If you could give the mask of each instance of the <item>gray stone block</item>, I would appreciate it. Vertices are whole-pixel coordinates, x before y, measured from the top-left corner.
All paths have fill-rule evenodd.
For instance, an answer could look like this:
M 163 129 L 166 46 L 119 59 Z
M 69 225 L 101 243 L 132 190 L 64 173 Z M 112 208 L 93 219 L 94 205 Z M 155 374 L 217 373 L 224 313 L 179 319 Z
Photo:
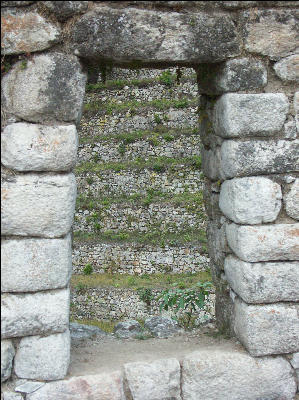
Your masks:
M 11 374 L 13 359 L 15 355 L 15 350 L 11 340 L 1 340 L 1 383 L 7 380 L 11 375 Z
M 285 206 L 287 214 L 291 217 L 295 219 L 299 220 L 299 179 L 296 179 L 294 183 L 292 185 L 291 189 L 287 194 L 285 198 Z
M 67 235 L 64 239 L 40 239 L 36 238 L 12 239 L 3 239 L 1 242 L 1 292 L 31 292 L 65 287 L 68 283 L 71 275 L 72 267 L 71 235 Z
M 13 176 L 13 178 L 5 181 L 2 185 L 2 216 L 1 220 L 2 224 L 2 235 L 38 236 L 43 237 L 58 237 L 66 235 L 69 231 L 71 227 L 75 208 L 76 190 L 76 184 L 74 174 L 63 174 L 57 175 L 51 174 L 27 174 Z
M 299 321 L 298 317 L 299 309 L 299 305 L 290 303 L 278 303 L 266 305 L 250 305 L 244 302 L 240 299 L 236 297 L 234 305 L 234 329 L 237 336 L 240 341 L 244 345 L 251 355 L 258 356 L 298 352 L 299 348 Z
M 98 375 L 93 375 L 73 377 L 67 380 L 61 380 L 47 383 L 39 390 L 26 396 L 26 400 L 89 400 L 93 399 L 106 400 L 126 400 L 123 390 L 123 378 L 120 371 L 116 371 L 111 373 L 105 373 Z
M 17 384 L 19 385 L 15 387 L 15 391 L 17 392 L 26 393 L 26 394 L 31 393 L 37 390 L 42 387 L 45 383 L 44 382 L 28 381 L 27 382 L 24 378 L 25 382 L 26 383 Z
M 138 321 L 134 320 L 127 320 L 129 321 L 119 322 L 119 323 L 115 325 L 114 330 L 116 337 L 123 339 L 129 338 L 136 337 L 142 333 L 142 328 Z
M 27 61 L 26 68 L 23 69 L 21 62 L 16 63 L 10 71 L 3 77 L 2 86 L 3 101 L 2 102 L 4 113 L 15 116 L 29 122 L 39 122 L 43 123 L 47 121 L 53 122 L 57 121 L 70 122 L 76 122 L 80 120 L 85 89 L 86 76 L 82 73 L 80 64 L 75 56 L 58 53 L 35 55 L 32 59 Z
M 292 55 L 281 60 L 279 62 L 275 63 L 273 67 L 275 71 L 276 75 L 277 75 L 284 81 L 293 81 L 298 82 L 299 80 L 299 54 L 295 55 Z
M 228 244 L 232 250 L 241 260 L 250 262 L 269 261 L 299 260 L 298 244 L 299 228 L 299 223 L 295 224 L 281 224 L 254 226 L 240 226 L 232 223 L 226 226 L 226 232 Z
M 229 60 L 221 64 L 202 64 L 196 68 L 198 80 L 198 90 L 203 93 L 212 95 L 245 90 L 250 90 L 263 87 L 267 84 L 267 71 L 263 63 L 258 60 L 254 60 L 247 58 L 237 59 Z
M 295 51 L 298 45 L 297 34 L 297 20 L 296 11 L 292 10 L 277 10 L 273 9 L 267 10 L 256 9 L 253 14 L 251 10 L 245 11 L 241 14 L 241 22 L 243 26 L 243 31 L 245 42 L 245 49 L 250 52 L 264 55 L 269 57 L 274 60 L 287 56 Z
M 231 18 L 225 15 L 215 15 L 211 16 L 206 13 L 190 13 L 186 14 L 170 12 L 161 12 L 143 9 L 121 9 L 106 7 L 102 5 L 94 8 L 76 21 L 69 34 L 70 48 L 76 55 L 89 58 L 100 58 L 117 59 L 124 62 L 139 60 L 150 63 L 158 62 L 210 62 L 221 61 L 240 53 L 236 28 Z
M 3 400 L 23 400 L 23 396 L 20 394 L 13 392 L 3 392 Z M 2 400 L 2 398 L 0 399 Z
M 299 289 L 298 285 L 299 279 L 299 262 L 275 262 L 253 263 L 244 262 L 234 256 L 228 256 L 225 260 L 224 267 L 226 278 L 234 292 L 238 294 L 246 303 L 273 303 L 283 301 L 299 301 Z
M 299 166 L 298 154 L 299 150 L 299 140 L 289 141 L 280 140 L 276 141 L 257 141 L 255 140 L 247 141 L 225 140 L 221 147 L 221 164 L 220 168 L 222 178 L 226 179 L 238 176 L 244 176 L 277 173 L 287 173 L 298 170 Z
M 68 330 L 62 333 L 46 336 L 30 336 L 21 339 L 15 356 L 14 367 L 15 374 L 20 378 L 43 380 L 50 380 L 63 379 L 67 372 L 70 360 L 70 333 Z
M 78 139 L 75 125 L 46 126 L 35 124 L 31 124 L 21 123 L 10 124 L 6 127 L 1 135 L 1 158 L 3 165 L 8 168 L 20 171 L 68 171 L 72 169 L 76 162 L 77 155 Z
M 69 288 L 49 291 L 26 294 L 2 294 L 1 299 L 1 307 L 2 311 L 1 320 L 1 338 L 20 337 L 30 335 L 36 335 L 50 333 L 57 333 L 65 331 L 68 327 L 69 321 L 69 311 L 70 297 Z
M 47 21 L 43 16 L 33 11 L 29 12 L 12 8 L 4 9 L 1 13 L 2 28 L 1 45 L 1 54 L 9 55 L 14 54 L 29 53 L 44 50 L 50 47 L 59 41 L 61 36 L 61 30 L 59 26 Z
M 222 182 L 219 202 L 219 206 L 223 213 L 234 222 L 241 224 L 257 224 L 265 222 L 273 222 L 280 212 L 282 195 L 280 185 L 267 178 L 261 177 L 246 177 L 242 178 L 236 178 Z
M 294 369 L 299 369 L 299 352 L 295 353 L 294 353 L 291 358 L 290 361 L 290 362 Z
M 184 358 L 182 365 L 182 393 L 184 400 L 197 400 L 201 399 L 218 400 L 237 400 L 278 399 L 293 400 L 296 392 L 296 386 L 291 367 L 287 361 L 281 357 L 275 357 L 253 358 L 246 352 L 234 349 L 204 350 L 192 353 Z
M 61 2 L 53 1 L 44 1 L 43 6 L 47 8 L 49 10 L 54 13 L 59 21 L 63 21 L 77 14 L 78 14 L 82 13 L 86 11 L 88 7 L 88 1 L 59 1 Z
M 280 131 L 283 127 L 289 107 L 288 99 L 284 94 L 280 93 L 246 94 L 228 93 L 221 96 L 214 106 L 213 126 L 217 135 L 226 138 L 256 136 L 271 136 Z
M 174 358 L 170 358 L 168 359 L 163 359 L 154 361 L 150 363 L 140 362 L 129 363 L 124 365 L 124 374 L 126 385 L 126 390 L 127 397 L 133 400 L 143 400 L 146 398 L 147 400 L 166 399 L 181 400 L 180 389 L 180 362 Z
M 290 118 L 288 122 L 285 123 L 284 128 L 284 132 L 285 136 L 284 137 L 288 139 L 296 139 L 297 135 L 296 120 L 292 118 Z

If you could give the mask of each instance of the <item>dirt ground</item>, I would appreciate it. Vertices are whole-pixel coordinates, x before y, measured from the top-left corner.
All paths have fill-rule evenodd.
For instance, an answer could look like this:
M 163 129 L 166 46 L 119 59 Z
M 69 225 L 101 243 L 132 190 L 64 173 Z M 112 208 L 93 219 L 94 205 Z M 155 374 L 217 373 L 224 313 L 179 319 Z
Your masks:
M 222 336 L 216 336 L 216 332 L 210 331 L 204 333 L 201 329 L 195 331 L 186 333 L 165 339 L 151 338 L 143 340 L 137 339 L 118 339 L 114 337 L 98 337 L 95 339 L 90 339 L 81 344 L 76 346 L 72 346 L 70 367 L 67 377 L 92 374 L 96 374 L 118 370 L 126 363 L 138 361 L 150 362 L 156 359 L 175 357 L 180 360 L 187 354 L 192 352 L 210 348 L 217 349 L 230 349 L 234 351 L 242 349 L 242 346 L 234 339 L 226 339 Z

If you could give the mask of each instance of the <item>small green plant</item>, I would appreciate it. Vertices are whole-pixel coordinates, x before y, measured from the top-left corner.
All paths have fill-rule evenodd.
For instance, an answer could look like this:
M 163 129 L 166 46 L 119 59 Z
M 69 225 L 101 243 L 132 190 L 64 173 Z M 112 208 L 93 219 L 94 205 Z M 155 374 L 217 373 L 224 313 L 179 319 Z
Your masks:
M 166 86 L 171 87 L 173 84 L 175 79 L 173 75 L 170 70 L 165 70 L 167 71 L 163 71 L 159 78 L 159 82 L 165 85 Z
M 125 154 L 126 150 L 126 145 L 123 143 L 121 143 L 118 148 L 118 150 L 119 154 L 123 156 Z
M 128 286 L 135 286 L 136 284 L 136 278 L 134 276 L 130 276 L 127 280 Z
M 160 296 L 158 296 L 158 300 L 162 300 L 160 306 L 160 313 L 163 309 L 167 311 L 170 309 L 173 313 L 173 318 L 183 325 L 187 329 L 191 327 L 194 320 L 195 313 L 200 309 L 201 310 L 208 311 L 207 303 L 212 285 L 208 280 L 207 282 L 198 282 L 197 285 L 190 288 L 178 288 L 176 283 L 173 286 L 173 288 L 164 290 Z
M 92 274 L 93 270 L 93 269 L 92 265 L 88 263 L 89 264 L 86 264 L 83 270 L 84 275 L 88 275 Z
M 155 123 L 160 124 L 162 121 L 161 117 L 157 114 L 154 114 L 154 119 Z
M 75 287 L 76 292 L 80 293 L 84 293 L 87 290 L 88 286 L 86 284 L 79 282 Z
M 22 60 L 20 64 L 20 68 L 23 70 L 25 70 L 27 67 L 27 60 Z
M 148 306 L 150 306 L 151 302 L 153 299 L 154 298 L 152 293 L 152 289 L 148 288 L 147 288 L 142 287 L 137 290 L 140 300 L 144 302 Z
M 91 185 L 94 181 L 92 177 L 87 177 L 87 179 L 86 180 L 89 185 Z

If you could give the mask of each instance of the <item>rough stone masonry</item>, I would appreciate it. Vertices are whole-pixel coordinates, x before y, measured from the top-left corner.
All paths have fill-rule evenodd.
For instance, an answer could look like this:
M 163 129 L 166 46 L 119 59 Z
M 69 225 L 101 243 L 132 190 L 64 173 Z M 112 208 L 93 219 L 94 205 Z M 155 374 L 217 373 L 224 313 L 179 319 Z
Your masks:
M 65 1 L 61 2 L 3 1 L 2 6 L 2 173 L 2 234 L 4 281 L 2 291 L 1 348 L 1 381 L 16 378 L 41 381 L 34 389 L 22 388 L 13 393 L 2 393 L 3 399 L 92 399 L 141 399 L 140 385 L 145 386 L 147 400 L 168 398 L 179 399 L 294 399 L 298 383 L 299 319 L 298 290 L 299 265 L 298 164 L 298 114 L 299 110 L 298 73 L 298 1 L 219 1 L 109 2 Z M 109 375 L 83 377 L 64 380 L 69 362 L 69 277 L 71 254 L 69 235 L 73 219 L 76 191 L 73 171 L 77 149 L 76 127 L 80 119 L 88 64 L 97 62 L 124 65 L 165 66 L 180 65 L 196 68 L 201 97 L 199 121 L 203 147 L 203 169 L 206 176 L 205 200 L 209 218 L 208 231 L 212 274 L 216 290 L 216 313 L 219 327 L 230 329 L 245 347 L 245 352 L 216 353 L 212 351 L 190 354 L 180 366 L 176 359 L 161 360 L 151 364 L 125 365 L 124 369 Z

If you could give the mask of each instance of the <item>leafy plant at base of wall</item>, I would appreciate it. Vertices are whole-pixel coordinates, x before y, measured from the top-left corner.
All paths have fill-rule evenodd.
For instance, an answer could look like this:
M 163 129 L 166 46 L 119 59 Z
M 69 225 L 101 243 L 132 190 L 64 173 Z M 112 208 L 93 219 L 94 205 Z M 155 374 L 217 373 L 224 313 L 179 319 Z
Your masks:
M 177 320 L 177 322 L 184 326 L 185 329 L 191 328 L 191 325 L 194 320 L 195 313 L 200 309 L 201 310 L 207 311 L 207 301 L 209 297 L 210 291 L 212 287 L 212 283 L 208 281 L 209 282 L 199 282 L 194 286 L 190 288 L 179 289 L 177 284 L 173 285 L 174 287 L 170 289 L 164 290 L 161 295 L 158 296 L 157 300 L 162 300 L 160 307 L 160 312 L 163 310 L 167 311 L 170 309 L 173 313 L 173 319 Z M 182 311 L 182 316 L 179 317 L 179 312 Z
M 148 306 L 150 306 L 151 302 L 152 301 L 154 297 L 150 288 L 146 288 L 143 287 L 139 288 L 137 290 L 140 300 L 144 302 Z
M 83 270 L 84 275 L 88 275 L 92 274 L 93 270 L 93 268 L 91 264 L 86 264 Z

